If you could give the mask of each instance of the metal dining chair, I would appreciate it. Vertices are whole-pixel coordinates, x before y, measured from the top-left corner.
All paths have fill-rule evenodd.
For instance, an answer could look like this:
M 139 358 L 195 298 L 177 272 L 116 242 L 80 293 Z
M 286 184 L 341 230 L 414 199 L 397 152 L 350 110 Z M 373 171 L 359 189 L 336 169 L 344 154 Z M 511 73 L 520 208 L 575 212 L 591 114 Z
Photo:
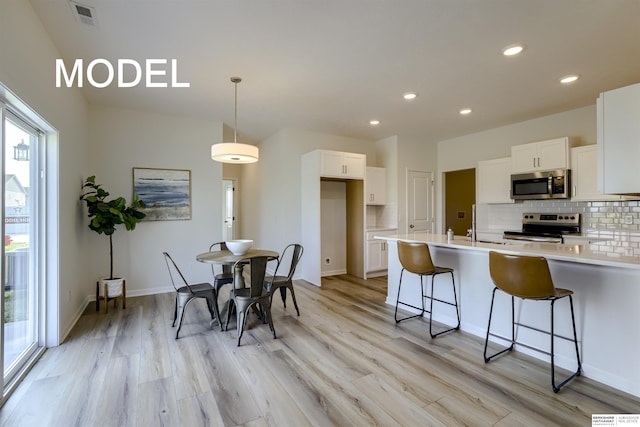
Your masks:
M 211 320 L 210 325 L 212 325 L 214 318 L 217 319 L 222 331 L 222 324 L 217 303 L 217 292 L 214 286 L 209 283 L 205 283 L 189 284 L 173 259 L 167 252 L 163 252 L 173 287 L 176 291 L 176 296 L 173 321 L 172 325 L 174 328 L 178 319 L 178 327 L 176 331 L 176 340 L 178 338 L 187 305 L 193 300 L 197 298 L 203 298 L 206 300 L 208 309 L 211 315 Z
M 216 291 L 219 295 L 221 289 L 224 285 L 233 283 L 233 273 L 231 265 L 221 265 L 221 272 L 217 272 L 215 264 L 211 263 L 212 275 L 214 279 L 214 283 L 213 284 L 216 289 Z M 212 244 L 209 248 L 209 252 L 220 251 L 224 251 L 228 250 L 225 242 L 217 242 Z
M 259 307 L 262 314 L 263 322 L 266 319 L 273 334 L 273 338 L 276 339 L 276 334 L 273 324 L 270 307 L 269 293 L 265 291 L 263 286 L 266 272 L 267 262 L 272 258 L 265 256 L 258 256 L 256 257 L 244 258 L 236 262 L 233 267 L 234 271 L 239 264 L 248 265 L 250 268 L 250 287 L 238 288 L 234 285 L 230 292 L 226 323 L 224 329 L 227 330 L 233 308 L 235 308 L 237 323 L 237 345 L 240 346 L 241 338 L 246 325 L 249 310 L 253 307 Z
M 286 296 L 287 288 L 291 293 L 292 298 L 298 317 L 300 314 L 297 303 L 293 283 L 293 277 L 297 266 L 303 254 L 303 247 L 299 244 L 289 244 L 283 251 L 281 255 L 278 259 L 277 265 L 273 276 L 265 276 L 264 287 L 269 294 L 270 304 L 272 303 L 273 295 L 279 288 L 282 301 L 286 309 Z M 289 270 L 286 276 L 278 275 L 281 266 L 285 269 L 284 261 L 290 259 Z

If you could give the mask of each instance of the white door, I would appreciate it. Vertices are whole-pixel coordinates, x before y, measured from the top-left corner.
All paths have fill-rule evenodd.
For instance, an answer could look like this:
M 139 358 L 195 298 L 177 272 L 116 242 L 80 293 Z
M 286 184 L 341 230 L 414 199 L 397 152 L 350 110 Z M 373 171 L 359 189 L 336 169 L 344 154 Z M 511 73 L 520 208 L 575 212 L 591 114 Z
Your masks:
M 222 216 L 223 220 L 222 229 L 222 236 L 224 241 L 233 240 L 235 237 L 235 181 L 224 179 L 222 182 Z
M 413 171 L 407 171 L 407 233 L 425 232 L 430 233 L 434 232 L 435 227 L 433 199 L 433 172 Z

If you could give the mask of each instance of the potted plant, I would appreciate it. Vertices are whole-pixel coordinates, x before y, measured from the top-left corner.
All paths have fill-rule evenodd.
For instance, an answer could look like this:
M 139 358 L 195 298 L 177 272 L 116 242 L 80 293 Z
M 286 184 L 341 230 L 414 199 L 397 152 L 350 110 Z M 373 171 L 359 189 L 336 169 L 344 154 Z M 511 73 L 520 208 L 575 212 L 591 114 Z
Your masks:
M 80 200 L 84 201 L 88 209 L 88 215 L 90 219 L 89 228 L 99 234 L 104 234 L 109 237 L 110 259 L 110 266 L 109 277 L 101 280 L 96 293 L 96 307 L 99 308 L 99 289 L 106 285 L 104 294 L 105 304 L 108 299 L 120 295 L 124 296 L 124 278 L 114 278 L 113 269 L 113 247 L 112 236 L 118 225 L 123 224 L 127 230 L 134 230 L 136 226 L 146 215 L 139 209 L 147 206 L 135 193 L 132 202 L 128 207 L 125 197 L 120 197 L 106 200 L 110 194 L 95 182 L 95 176 L 89 176 L 83 184 Z

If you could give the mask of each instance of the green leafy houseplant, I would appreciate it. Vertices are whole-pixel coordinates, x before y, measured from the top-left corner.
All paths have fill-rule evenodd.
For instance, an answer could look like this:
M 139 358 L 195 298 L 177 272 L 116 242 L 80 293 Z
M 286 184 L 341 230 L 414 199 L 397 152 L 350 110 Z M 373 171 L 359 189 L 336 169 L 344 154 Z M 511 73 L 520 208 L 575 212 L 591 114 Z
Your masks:
M 134 230 L 137 224 L 145 217 L 145 213 L 139 209 L 146 207 L 145 203 L 135 194 L 131 205 L 127 207 L 126 198 L 120 197 L 107 201 L 106 198 L 111 194 L 95 183 L 95 176 L 90 176 L 85 181 L 82 188 L 83 192 L 79 199 L 85 202 L 88 209 L 88 215 L 91 220 L 88 227 L 99 234 L 104 234 L 109 236 L 110 253 L 110 269 L 109 280 L 114 279 L 113 274 L 113 249 L 112 236 L 115 231 L 117 225 L 124 224 L 126 230 Z

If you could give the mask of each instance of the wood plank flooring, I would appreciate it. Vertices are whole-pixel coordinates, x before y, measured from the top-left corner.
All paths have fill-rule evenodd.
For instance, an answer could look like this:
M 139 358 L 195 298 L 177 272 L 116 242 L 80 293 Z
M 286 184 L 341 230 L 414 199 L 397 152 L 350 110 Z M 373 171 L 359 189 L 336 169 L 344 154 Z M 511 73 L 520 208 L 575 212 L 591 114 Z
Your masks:
M 174 339 L 175 331 L 172 327 L 173 293 L 127 299 L 127 310 L 110 308 L 107 316 L 90 305 L 64 344 L 48 350 L 0 411 L 0 426 L 317 426 L 525 426 L 590 426 L 593 413 L 640 413 L 640 400 L 580 376 L 557 395 L 550 390 L 549 365 L 520 354 L 508 354 L 487 365 L 482 361 L 482 339 L 458 331 L 431 340 L 426 319 L 418 319 L 395 325 L 392 307 L 385 306 L 386 277 L 364 281 L 347 275 L 324 278 L 322 289 L 297 280 L 295 289 L 302 316 L 297 317 L 289 296 L 286 310 L 277 294 L 272 308 L 278 338 L 274 341 L 268 327 L 251 315 L 241 346 L 237 348 L 235 322 L 223 333 L 216 324 L 210 329 L 205 301 L 195 301 L 188 307 L 179 341 Z

